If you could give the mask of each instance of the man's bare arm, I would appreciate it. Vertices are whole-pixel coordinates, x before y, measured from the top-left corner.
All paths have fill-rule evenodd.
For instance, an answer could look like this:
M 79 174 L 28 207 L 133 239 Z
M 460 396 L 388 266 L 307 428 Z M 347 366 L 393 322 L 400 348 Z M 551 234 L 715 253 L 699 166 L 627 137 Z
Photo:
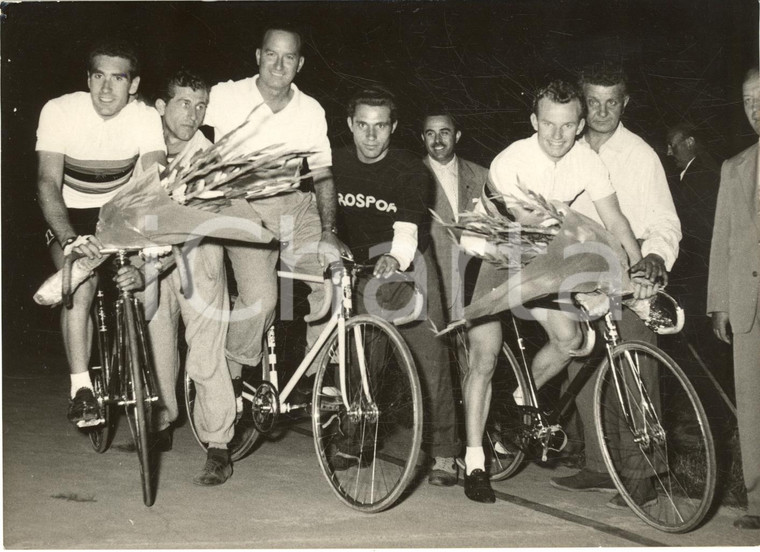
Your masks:
M 38 200 L 45 220 L 60 244 L 64 243 L 68 239 L 77 236 L 70 224 L 67 211 L 61 191 L 63 179 L 64 155 L 60 153 L 41 151 L 38 154 L 38 167 L 37 184 Z
M 317 207 L 320 215 L 322 231 L 321 238 L 321 242 L 336 249 L 339 255 L 353 258 L 350 250 L 337 236 L 334 231 L 336 227 L 337 197 L 332 173 L 330 169 L 326 169 L 324 172 L 314 177 L 314 187 L 317 200 Z

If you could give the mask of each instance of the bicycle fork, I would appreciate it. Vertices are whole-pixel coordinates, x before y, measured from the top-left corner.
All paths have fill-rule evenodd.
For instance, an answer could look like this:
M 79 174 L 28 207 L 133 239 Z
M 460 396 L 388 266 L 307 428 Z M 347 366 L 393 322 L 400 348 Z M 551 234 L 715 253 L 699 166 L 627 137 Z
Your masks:
M 630 370 L 625 370 L 624 366 L 618 366 L 615 361 L 614 349 L 618 345 L 620 337 L 610 311 L 605 316 L 605 330 L 606 352 L 614 384 L 617 400 L 625 420 L 633 435 L 633 441 L 643 448 L 649 448 L 653 439 L 664 439 L 664 432 L 653 409 L 651 400 L 642 382 L 640 360 L 629 351 L 624 351 L 623 356 Z M 636 390 L 635 397 L 627 391 L 630 383 Z M 637 418 L 634 414 L 634 401 L 640 414 Z M 658 423 L 648 424 L 646 419 L 654 420 Z M 628 372 L 630 382 L 626 382 Z

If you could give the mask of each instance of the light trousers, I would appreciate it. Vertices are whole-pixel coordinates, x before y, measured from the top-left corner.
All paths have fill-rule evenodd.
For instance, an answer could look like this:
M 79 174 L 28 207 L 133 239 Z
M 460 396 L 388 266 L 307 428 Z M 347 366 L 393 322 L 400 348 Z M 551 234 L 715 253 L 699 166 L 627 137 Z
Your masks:
M 734 372 L 740 445 L 742 460 L 744 481 L 747 489 L 748 507 L 748 515 L 760 515 L 760 312 L 758 312 L 752 327 L 748 333 L 733 334 Z
M 179 272 L 176 268 L 161 277 L 158 308 L 148 325 L 160 400 L 156 430 L 164 429 L 178 417 L 176 387 L 180 364 L 177 344 L 180 315 L 185 325 L 185 338 L 187 345 L 186 372 L 195 384 L 196 394 L 193 418 L 200 439 L 211 444 L 225 444 L 231 440 L 236 412 L 234 394 L 224 352 L 229 316 L 229 302 L 223 260 L 223 248 L 213 243 L 202 242 L 198 247 L 185 248 L 192 293 L 187 299 L 182 294 Z
M 271 231 L 280 241 L 279 245 L 233 244 L 225 246 L 231 263 L 238 290 L 238 296 L 231 314 L 226 346 L 226 356 L 239 364 L 254 366 L 261 361 L 263 337 L 275 319 L 278 294 L 277 262 L 279 256 L 293 271 L 319 276 L 324 273 L 317 251 L 321 236 L 321 225 L 314 195 L 310 193 L 294 192 L 285 195 L 253 201 L 248 204 L 260 215 L 264 227 Z M 318 310 L 322 303 L 324 295 L 322 284 L 310 284 L 309 302 L 312 313 Z M 306 340 L 309 347 L 314 343 L 326 322 L 326 319 L 307 326 Z M 289 313 L 287 307 L 292 296 L 287 287 L 283 287 L 282 317 L 286 320 Z M 292 280 L 282 279 L 283 286 L 292 286 Z

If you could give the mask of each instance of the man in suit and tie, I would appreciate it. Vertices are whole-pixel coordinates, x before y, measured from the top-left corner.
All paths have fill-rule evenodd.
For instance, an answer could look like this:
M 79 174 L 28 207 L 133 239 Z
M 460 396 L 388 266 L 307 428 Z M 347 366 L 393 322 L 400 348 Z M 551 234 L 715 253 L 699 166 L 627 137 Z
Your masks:
M 712 318 L 713 330 L 718 339 L 727 343 L 733 341 L 734 371 L 739 433 L 744 480 L 747 490 L 748 512 L 734 521 L 734 526 L 741 529 L 760 529 L 760 246 L 760 185 L 758 165 L 758 142 L 722 165 L 710 259 L 707 302 L 707 311 Z M 743 104 L 748 121 L 756 133 L 760 136 L 760 75 L 756 67 L 746 73 L 743 85 Z
M 669 293 L 676 297 L 687 315 L 683 335 L 692 351 L 714 372 L 730 383 L 731 373 L 731 362 L 728 347 L 716 346 L 711 338 L 712 326 L 710 319 L 705 315 L 710 248 L 720 176 L 720 165 L 704 147 L 697 129 L 689 123 L 683 122 L 670 127 L 667 132 L 668 156 L 672 158 L 679 172 L 669 177 L 671 191 L 682 229 L 682 239 L 679 245 L 679 254 L 669 276 Z
M 444 221 L 455 221 L 459 213 L 471 210 L 480 197 L 488 175 L 488 169 L 457 156 L 455 152 L 456 146 L 462 135 L 453 116 L 444 109 L 428 111 L 422 127 L 422 138 L 428 154 L 423 163 L 431 170 L 436 182 L 433 209 Z M 442 284 L 445 311 L 449 322 L 462 317 L 465 300 L 465 272 L 472 257 L 461 251 L 450 237 L 446 228 L 434 220 L 430 231 Z
M 708 260 L 720 175 L 720 167 L 713 157 L 703 148 L 694 127 L 687 123 L 681 123 L 670 128 L 667 135 L 668 153 L 680 171 L 680 175 L 671 181 L 671 191 L 681 225 L 683 235 L 679 247 L 679 255 L 670 274 L 671 289 L 683 289 L 682 305 L 686 310 L 687 314 L 703 316 L 705 305 Z

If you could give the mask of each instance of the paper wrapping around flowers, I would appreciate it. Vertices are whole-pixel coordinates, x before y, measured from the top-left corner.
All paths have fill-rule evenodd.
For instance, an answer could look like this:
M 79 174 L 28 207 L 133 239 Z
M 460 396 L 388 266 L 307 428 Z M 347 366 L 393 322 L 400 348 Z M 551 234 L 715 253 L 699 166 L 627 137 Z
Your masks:
M 172 200 L 161 186 L 157 165 L 132 179 L 120 189 L 119 193 L 101 208 L 95 234 L 105 247 L 111 249 L 181 244 L 194 237 L 201 236 L 255 243 L 270 243 L 275 239 L 274 235 L 262 225 L 260 218 L 245 199 L 231 200 L 229 207 L 224 207 L 217 212 L 206 211 L 181 205 Z M 35 302 L 41 305 L 54 306 L 61 303 L 63 275 L 60 269 L 45 281 L 34 295 Z M 71 285 L 73 290 L 90 276 L 92 270 L 107 260 L 108 255 L 97 259 L 79 258 L 73 264 Z
M 230 205 L 216 212 L 211 212 L 184 206 L 172 200 L 161 186 L 158 167 L 154 166 L 142 175 L 129 181 L 114 198 L 101 207 L 96 234 L 106 248 L 143 247 L 180 244 L 195 236 L 203 236 L 255 243 L 269 243 L 276 237 L 262 225 L 261 220 L 245 199 L 231 200 Z
M 501 269 L 504 275 L 504 283 L 464 308 L 464 319 L 471 320 L 513 309 L 530 301 L 562 292 L 587 292 L 600 291 L 612 295 L 618 295 L 632 291 L 633 287 L 628 274 L 628 259 L 619 241 L 603 227 L 591 219 L 569 208 L 558 233 L 549 244 L 545 253 L 538 256 L 520 270 Z M 587 246 L 589 250 L 571 255 L 572 247 Z M 592 247 L 608 252 L 605 256 L 591 252 Z M 579 275 L 583 275 L 582 279 L 576 280 Z

